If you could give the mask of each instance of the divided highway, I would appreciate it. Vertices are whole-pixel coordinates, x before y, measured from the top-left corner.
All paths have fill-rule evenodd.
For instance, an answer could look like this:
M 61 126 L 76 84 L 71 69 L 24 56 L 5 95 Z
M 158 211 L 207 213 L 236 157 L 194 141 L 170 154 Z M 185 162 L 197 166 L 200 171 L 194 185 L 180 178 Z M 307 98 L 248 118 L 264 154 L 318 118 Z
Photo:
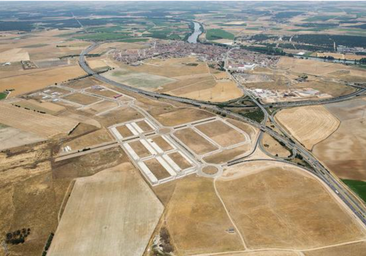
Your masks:
M 348 191 L 348 189 L 321 164 L 311 153 L 300 144 L 291 138 L 291 136 L 284 132 L 285 136 L 283 136 L 268 127 L 263 123 L 259 123 L 228 110 L 220 108 L 210 102 L 200 101 L 153 92 L 145 91 L 141 89 L 131 87 L 127 85 L 113 81 L 94 72 L 88 65 L 84 56 L 99 46 L 99 44 L 94 43 L 81 53 L 79 59 L 79 65 L 83 68 L 85 72 L 101 81 L 121 88 L 127 91 L 156 98 L 161 98 L 176 101 L 181 103 L 185 103 L 199 107 L 210 109 L 216 113 L 237 119 L 250 124 L 264 132 L 269 134 L 279 141 L 284 143 L 288 148 L 302 156 L 304 161 L 306 161 L 314 170 L 307 169 L 324 181 L 325 184 L 336 193 L 339 197 L 361 221 L 366 226 L 366 211 L 364 207 L 354 195 Z M 351 99 L 365 92 L 366 89 L 361 89 L 353 93 L 335 98 L 318 101 L 286 102 L 271 104 L 273 106 L 303 106 L 310 105 L 327 104 Z M 268 116 L 274 124 L 278 126 L 274 120 L 267 112 L 265 108 L 268 105 L 263 105 L 256 101 L 254 101 L 264 112 L 266 120 Z M 227 164 L 232 165 L 246 161 L 242 159 L 238 159 Z

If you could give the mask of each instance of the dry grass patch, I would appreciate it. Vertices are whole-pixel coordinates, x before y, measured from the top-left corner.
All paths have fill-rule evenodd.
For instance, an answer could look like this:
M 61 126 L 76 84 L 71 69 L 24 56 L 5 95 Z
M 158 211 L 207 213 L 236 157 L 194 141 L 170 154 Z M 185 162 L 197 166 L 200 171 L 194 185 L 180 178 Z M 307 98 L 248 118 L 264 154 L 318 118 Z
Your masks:
M 200 135 L 190 128 L 184 128 L 186 129 L 179 130 L 174 133 L 174 135 L 190 149 L 194 152 L 199 155 L 208 153 L 217 149 L 217 147 L 212 144 Z
M 237 234 L 229 234 L 226 230 L 233 227 L 232 226 L 227 216 L 221 203 L 217 197 L 213 188 L 212 179 L 201 178 L 190 176 L 176 182 L 175 189 L 167 207 L 165 219 L 167 227 L 170 233 L 175 246 L 177 255 L 188 255 L 202 253 L 209 253 L 240 250 L 244 249 Z
M 217 120 L 218 121 L 215 121 L 196 126 L 197 130 L 198 129 L 209 137 L 217 143 L 223 147 L 227 147 L 231 145 L 246 141 L 246 139 L 244 135 L 221 121 Z
M 174 153 L 169 154 L 169 157 L 183 170 L 188 168 L 192 166 L 182 155 L 182 154 L 178 152 L 174 152 Z
M 54 237 L 48 255 L 106 255 L 128 255 L 135 256 L 142 255 L 163 211 L 163 207 L 148 186 L 130 163 L 126 163 L 103 171 L 90 177 L 77 179 Z M 97 216 L 98 221 L 94 221 Z
M 244 156 L 249 153 L 253 146 L 252 144 L 246 144 L 241 146 L 230 149 L 223 150 L 223 151 L 205 157 L 204 160 L 205 162 L 215 164 L 220 164 L 225 163 L 241 156 Z
M 51 137 L 63 133 L 67 133 L 76 126 L 78 122 L 74 120 L 67 118 L 58 117 L 46 114 L 41 114 L 33 111 L 27 110 L 10 105 L 11 104 L 0 103 L 0 113 L 2 113 L 0 116 L 0 123 L 19 129 L 25 131 L 30 132 L 42 137 Z
M 163 179 L 169 177 L 170 175 L 162 165 L 154 158 L 153 158 L 144 162 L 146 165 L 155 176 L 158 180 Z
M 101 99 L 91 96 L 80 93 L 76 93 L 63 97 L 63 99 L 77 103 L 83 105 L 88 105 L 96 102 L 100 100 Z
M 186 123 L 192 122 L 206 118 L 213 117 L 214 115 L 208 112 L 191 108 L 187 108 L 183 109 L 173 110 L 171 111 L 155 115 L 151 113 L 162 125 L 167 126 L 175 126 L 180 125 Z
M 146 157 L 151 155 L 150 153 L 142 143 L 138 140 L 136 141 L 135 141 L 128 143 L 135 152 L 140 158 Z
M 285 158 L 290 156 L 291 154 L 291 153 L 286 147 L 281 145 L 278 141 L 273 138 L 273 137 L 266 133 L 263 134 L 262 142 L 264 149 L 274 156 L 285 157 Z
M 12 97 L 22 94 L 28 93 L 37 90 L 42 89 L 52 84 L 59 83 L 67 80 L 85 75 L 84 71 L 78 66 L 68 66 L 64 67 L 60 67 L 51 69 L 41 69 L 31 70 L 31 72 L 20 72 L 13 76 L 5 76 L 5 75 L 0 78 L 0 91 L 3 91 L 7 89 L 12 89 L 16 90 L 9 95 Z
M 308 149 L 312 149 L 314 145 L 325 139 L 334 132 L 338 128 L 340 121 L 332 115 L 325 107 L 321 106 L 309 106 L 307 107 L 300 107 L 282 110 L 275 117 L 292 135 Z
M 340 246 L 336 246 L 329 248 L 320 249 L 316 250 L 302 252 L 307 256 L 323 256 L 327 255 L 336 256 L 343 256 L 347 255 L 358 256 L 364 256 L 366 251 L 366 242 L 359 242 L 357 243 L 349 244 Z
M 325 246 L 365 238 L 364 230 L 344 206 L 340 204 L 324 185 L 304 170 L 287 164 L 262 161 L 258 161 L 229 168 L 217 181 L 217 188 L 239 230 L 243 235 L 248 247 L 253 249 L 258 248 L 294 248 L 298 249 Z

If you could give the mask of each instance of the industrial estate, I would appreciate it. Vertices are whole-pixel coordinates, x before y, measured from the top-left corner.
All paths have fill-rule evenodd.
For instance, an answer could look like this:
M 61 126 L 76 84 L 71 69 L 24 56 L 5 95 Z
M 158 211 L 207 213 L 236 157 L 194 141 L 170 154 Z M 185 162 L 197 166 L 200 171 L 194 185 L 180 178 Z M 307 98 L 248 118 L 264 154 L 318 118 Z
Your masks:
M 153 2 L 46 2 L 0 2 L 0 256 L 179 256 L 184 255 L 209 256 L 366 256 L 366 2 L 249 2 Z

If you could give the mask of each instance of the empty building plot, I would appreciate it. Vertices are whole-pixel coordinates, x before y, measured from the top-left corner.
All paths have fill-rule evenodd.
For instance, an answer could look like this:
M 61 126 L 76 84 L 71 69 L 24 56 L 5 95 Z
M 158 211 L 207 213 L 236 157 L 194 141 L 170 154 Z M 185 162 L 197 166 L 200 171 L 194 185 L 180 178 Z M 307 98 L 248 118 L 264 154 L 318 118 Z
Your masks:
M 146 120 L 139 120 L 141 121 L 137 121 L 136 124 L 137 125 L 145 132 L 150 132 L 155 130 L 154 126 L 152 125 L 150 121 Z
M 185 128 L 175 132 L 174 135 L 190 149 L 194 152 L 199 155 L 201 155 L 217 150 L 217 147 L 211 143 L 203 137 L 196 132 L 190 128 Z
M 140 159 L 151 155 L 151 154 L 148 149 L 144 146 L 140 140 L 138 140 L 131 142 L 127 143 L 131 148 L 137 155 L 139 158 Z
M 182 152 L 176 151 L 178 152 L 174 152 L 168 155 L 179 167 L 183 170 L 190 168 L 195 165 L 194 164 L 188 157 L 181 153 Z
M 80 93 L 75 93 L 68 95 L 62 98 L 69 101 L 74 102 L 81 105 L 88 105 L 94 103 L 98 101 L 100 101 L 100 99 L 96 97 Z
M 158 158 L 154 158 L 147 160 L 144 162 L 145 164 L 148 168 L 154 175 L 158 180 L 162 180 L 163 179 L 168 178 L 171 176 L 170 174 L 157 159 Z
M 163 211 L 163 207 L 160 201 L 156 197 L 149 187 L 138 174 L 131 164 L 125 163 L 116 167 L 102 171 L 90 177 L 83 178 L 79 178 L 76 182 L 61 219 L 52 242 L 51 246 L 47 255 L 54 256 L 78 255 L 79 256 L 121 256 L 125 255 L 134 256 L 139 256 L 143 255 L 152 234 Z
M 115 127 L 115 128 L 118 132 L 123 138 L 127 138 L 135 135 L 130 131 L 132 130 L 128 129 L 126 125 L 123 125 L 119 126 Z
M 153 137 L 152 139 L 162 150 L 167 151 L 175 149 L 175 146 L 170 142 L 169 141 L 166 136 L 155 136 L 157 137 Z
M 95 94 L 106 97 L 111 98 L 115 98 L 120 95 L 122 96 L 121 94 L 109 89 L 104 88 L 104 87 L 97 86 L 93 86 L 90 88 L 86 89 L 87 92 Z
M 103 112 L 107 112 L 107 111 L 118 107 L 119 106 L 117 102 L 112 101 L 108 101 L 104 100 L 105 101 L 98 102 L 95 104 L 90 105 L 82 110 L 93 114 L 102 114 Z
M 216 121 L 209 122 L 195 126 L 195 127 L 209 137 L 218 144 L 223 147 L 226 147 L 240 143 L 243 143 L 247 141 L 247 137 L 241 132 L 237 131 L 240 129 L 236 129 L 227 124 L 220 120 L 216 120 Z

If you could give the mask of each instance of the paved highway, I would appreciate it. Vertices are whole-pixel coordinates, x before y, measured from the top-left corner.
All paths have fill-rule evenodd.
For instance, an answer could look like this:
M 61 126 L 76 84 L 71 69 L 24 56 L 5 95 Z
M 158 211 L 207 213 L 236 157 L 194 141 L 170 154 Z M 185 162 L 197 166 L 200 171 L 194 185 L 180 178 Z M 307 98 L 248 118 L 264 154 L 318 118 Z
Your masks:
M 310 171 L 316 175 L 327 184 L 366 226 L 366 212 L 363 206 L 356 197 L 345 188 L 343 184 L 326 169 L 311 153 L 285 133 L 285 136 L 281 135 L 270 128 L 266 126 L 264 122 L 259 123 L 247 118 L 228 110 L 219 108 L 215 105 L 208 102 L 200 101 L 153 92 L 145 91 L 141 89 L 131 87 L 127 85 L 113 81 L 100 75 L 95 73 L 86 63 L 85 56 L 87 54 L 100 45 L 95 43 L 82 52 L 79 58 L 79 65 L 90 75 L 101 81 L 121 88 L 127 91 L 144 95 L 156 98 L 161 98 L 189 104 L 211 110 L 222 115 L 234 118 L 250 124 L 264 132 L 269 134 L 279 141 L 284 143 L 288 148 L 297 152 L 313 169 Z M 313 101 L 286 103 L 295 106 L 311 105 L 332 103 L 351 99 L 364 92 L 366 89 L 362 89 L 360 91 L 347 95 L 331 99 L 317 101 Z M 254 102 L 260 107 L 265 114 L 265 119 L 269 118 L 276 123 L 267 112 L 264 105 L 255 100 Z M 230 165 L 236 164 L 245 161 L 240 159 L 235 161 L 230 161 Z

